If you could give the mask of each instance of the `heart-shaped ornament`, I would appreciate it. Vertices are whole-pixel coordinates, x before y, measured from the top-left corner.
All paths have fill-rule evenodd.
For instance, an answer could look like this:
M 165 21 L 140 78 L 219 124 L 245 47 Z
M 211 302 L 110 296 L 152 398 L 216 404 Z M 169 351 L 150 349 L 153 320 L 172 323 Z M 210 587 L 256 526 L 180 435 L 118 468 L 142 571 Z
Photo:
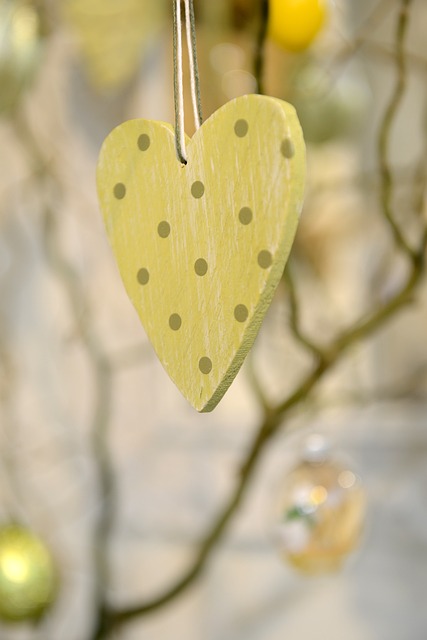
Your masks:
M 303 200 L 305 177 L 305 148 L 302 133 L 294 108 L 280 99 L 248 94 L 227 103 L 209 118 L 187 143 L 188 164 L 184 165 L 177 160 L 173 128 L 168 124 L 140 119 L 126 122 L 112 131 L 102 146 L 97 172 L 98 192 L 108 235 L 126 290 L 165 369 L 186 398 L 199 411 L 210 411 L 215 407 L 235 377 L 255 338 L 281 276 L 292 245 Z

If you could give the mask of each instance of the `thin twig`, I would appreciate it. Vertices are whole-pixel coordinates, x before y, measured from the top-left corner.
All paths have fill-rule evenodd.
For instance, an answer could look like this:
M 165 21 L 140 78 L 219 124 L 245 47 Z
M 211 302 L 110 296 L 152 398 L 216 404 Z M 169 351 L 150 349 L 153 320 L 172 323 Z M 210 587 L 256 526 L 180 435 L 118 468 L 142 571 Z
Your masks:
M 284 279 L 287 285 L 287 290 L 289 297 L 289 310 L 290 308 L 289 325 L 290 329 L 296 341 L 318 358 L 322 360 L 324 356 L 322 348 L 304 334 L 301 325 L 299 300 L 297 294 L 291 267 L 288 263 L 284 273 Z
M 396 115 L 400 107 L 406 87 L 407 77 L 407 64 L 405 54 L 405 38 L 407 34 L 409 23 L 409 9 L 413 0 L 401 0 L 401 4 L 396 29 L 395 45 L 396 49 L 396 68 L 397 72 L 395 86 L 390 100 L 387 107 L 379 130 L 378 143 L 378 150 L 379 164 L 382 178 L 380 195 L 382 212 L 392 232 L 396 245 L 407 255 L 412 259 L 416 259 L 416 252 L 409 246 L 393 215 L 393 181 L 391 168 L 389 162 L 389 149 L 391 141 L 391 135 Z
M 258 376 L 255 369 L 255 350 L 252 350 L 248 355 L 246 359 L 246 369 L 251 387 L 251 389 L 254 393 L 260 405 L 263 410 L 265 415 L 269 414 L 271 411 L 271 407 L 269 402 L 264 392 L 262 387 Z
M 254 74 L 257 84 L 258 93 L 262 95 L 265 93 L 264 78 L 265 48 L 265 43 L 267 34 L 269 13 L 269 0 L 260 0 L 260 21 L 256 46 L 254 60 Z

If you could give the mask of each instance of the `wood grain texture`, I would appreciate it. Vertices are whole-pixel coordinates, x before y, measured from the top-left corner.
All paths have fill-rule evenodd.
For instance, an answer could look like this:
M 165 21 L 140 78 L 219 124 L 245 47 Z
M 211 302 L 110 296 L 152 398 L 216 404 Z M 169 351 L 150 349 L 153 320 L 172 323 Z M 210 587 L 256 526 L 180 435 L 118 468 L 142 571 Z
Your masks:
M 127 122 L 113 130 L 102 146 L 97 172 L 98 192 L 108 235 L 126 290 L 165 369 L 187 399 L 199 411 L 210 411 L 215 407 L 233 380 L 254 341 L 281 276 L 292 245 L 303 200 L 305 177 L 305 148 L 302 133 L 294 108 L 285 102 L 265 96 L 247 95 L 229 102 L 211 116 L 187 143 L 188 164 L 184 166 L 177 160 L 173 128 L 168 124 L 140 119 Z

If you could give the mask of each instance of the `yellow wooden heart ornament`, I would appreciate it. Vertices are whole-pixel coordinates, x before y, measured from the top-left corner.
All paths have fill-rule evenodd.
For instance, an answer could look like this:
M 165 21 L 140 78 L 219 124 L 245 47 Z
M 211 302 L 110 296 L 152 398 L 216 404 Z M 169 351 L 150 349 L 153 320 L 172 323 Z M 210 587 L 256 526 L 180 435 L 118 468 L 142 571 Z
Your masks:
M 303 200 L 305 177 L 305 148 L 302 133 L 294 108 L 279 99 L 249 94 L 227 103 L 209 118 L 187 143 L 188 164 L 182 165 L 176 157 L 174 129 L 168 124 L 140 119 L 126 122 L 112 131 L 102 146 L 97 172 L 98 192 L 108 235 L 126 290 L 165 369 L 186 398 L 199 411 L 210 411 L 215 407 L 233 380 L 254 341 L 281 276 L 292 245 Z

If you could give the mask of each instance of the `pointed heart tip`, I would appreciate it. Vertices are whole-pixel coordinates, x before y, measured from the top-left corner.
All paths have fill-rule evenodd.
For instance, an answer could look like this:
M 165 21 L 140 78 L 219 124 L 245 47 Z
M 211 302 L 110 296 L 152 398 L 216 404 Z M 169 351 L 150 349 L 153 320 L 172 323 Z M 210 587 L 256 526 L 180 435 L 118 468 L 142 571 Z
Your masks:
M 190 398 L 186 396 L 187 400 L 194 409 L 199 413 L 210 413 L 215 409 L 229 388 L 236 375 L 235 373 L 231 375 L 226 375 L 211 397 L 206 400 L 206 394 L 204 398 Z
M 215 393 L 206 403 L 206 400 L 200 401 L 199 402 L 187 399 L 193 408 L 199 413 L 209 413 L 213 411 L 216 407 L 224 395 L 226 390 L 225 390 L 219 394 Z

